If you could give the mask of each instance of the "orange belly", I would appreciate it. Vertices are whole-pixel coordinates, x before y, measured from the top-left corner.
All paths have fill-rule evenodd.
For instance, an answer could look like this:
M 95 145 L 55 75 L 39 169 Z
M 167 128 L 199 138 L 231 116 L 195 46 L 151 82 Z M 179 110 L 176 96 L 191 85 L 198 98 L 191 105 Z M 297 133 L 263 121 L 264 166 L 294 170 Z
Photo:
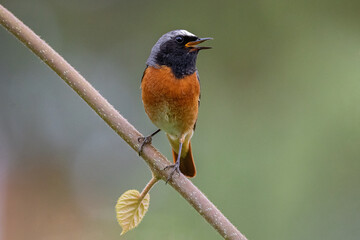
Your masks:
M 200 85 L 196 73 L 185 77 L 181 79 L 177 79 L 172 73 L 170 68 L 163 66 L 159 69 L 149 66 L 145 71 L 141 84 L 142 94 L 142 98 L 145 110 L 150 119 L 156 126 L 172 136 L 179 138 L 192 130 L 197 119 L 198 111 L 198 104 L 200 93 Z

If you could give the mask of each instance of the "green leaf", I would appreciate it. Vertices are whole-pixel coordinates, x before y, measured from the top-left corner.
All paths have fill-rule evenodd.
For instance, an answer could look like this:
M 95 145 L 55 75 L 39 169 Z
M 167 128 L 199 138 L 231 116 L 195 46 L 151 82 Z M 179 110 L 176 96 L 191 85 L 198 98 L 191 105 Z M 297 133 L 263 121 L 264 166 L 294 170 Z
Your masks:
M 115 207 L 117 215 L 117 220 L 119 224 L 122 228 L 122 232 L 121 235 L 134 228 L 139 224 L 148 210 L 149 206 L 150 199 L 150 195 L 147 193 L 143 199 L 140 198 L 140 193 L 136 190 L 128 190 L 120 196 Z

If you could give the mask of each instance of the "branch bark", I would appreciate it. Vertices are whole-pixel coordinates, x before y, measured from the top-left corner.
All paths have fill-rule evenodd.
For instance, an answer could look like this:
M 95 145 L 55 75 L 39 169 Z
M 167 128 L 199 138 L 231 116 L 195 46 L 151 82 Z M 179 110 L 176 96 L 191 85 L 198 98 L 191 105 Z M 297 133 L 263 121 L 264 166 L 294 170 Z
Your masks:
M 74 68 L 28 27 L 18 19 L 14 15 L 0 4 L 0 23 L 11 33 L 26 46 L 61 77 L 107 124 L 137 152 L 140 146 L 138 138 L 142 136 L 119 112 L 86 81 Z M 224 239 L 234 239 L 246 240 L 246 238 L 206 197 L 191 181 L 181 174 L 178 177 L 176 174 L 169 184 L 185 198 L 219 233 Z M 147 145 L 143 150 L 141 155 L 148 165 L 156 178 L 167 179 L 169 172 L 162 170 L 170 163 L 167 159 L 151 145 Z

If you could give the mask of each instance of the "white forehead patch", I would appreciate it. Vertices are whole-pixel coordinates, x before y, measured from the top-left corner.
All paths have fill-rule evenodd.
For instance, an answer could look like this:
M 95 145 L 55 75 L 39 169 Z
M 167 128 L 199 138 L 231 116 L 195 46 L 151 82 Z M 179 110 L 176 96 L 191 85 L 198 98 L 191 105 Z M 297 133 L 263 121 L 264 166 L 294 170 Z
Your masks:
M 177 31 L 179 35 L 190 36 L 195 36 L 195 35 L 191 33 L 186 30 L 179 30 Z

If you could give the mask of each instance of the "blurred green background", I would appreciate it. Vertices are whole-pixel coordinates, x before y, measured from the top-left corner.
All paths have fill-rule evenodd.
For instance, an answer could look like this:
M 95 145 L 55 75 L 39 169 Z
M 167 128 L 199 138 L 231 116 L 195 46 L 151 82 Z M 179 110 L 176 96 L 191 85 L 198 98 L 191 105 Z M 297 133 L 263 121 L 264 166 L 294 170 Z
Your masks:
M 139 87 L 146 60 L 153 45 L 162 34 L 175 29 L 185 29 L 202 37 L 213 37 L 212 50 L 201 52 L 197 63 L 202 83 L 202 100 L 197 127 L 192 143 L 198 174 L 193 181 L 249 239 L 360 239 L 360 229 L 360 1 L 284 1 L 135 1 L 3 0 L 2 4 L 28 25 L 76 68 L 142 133 L 148 134 L 155 130 L 143 109 Z M 120 239 L 121 229 L 116 222 L 114 208 L 117 198 L 128 189 L 142 189 L 151 176 L 147 166 L 60 78 L 1 27 L 0 32 L 0 238 L 8 240 L 34 239 Z M 221 239 L 219 235 L 171 188 L 160 181 L 151 192 L 151 203 L 149 211 L 138 228 L 126 234 L 122 239 Z M 170 147 L 163 133 L 154 139 L 154 145 L 170 158 Z

